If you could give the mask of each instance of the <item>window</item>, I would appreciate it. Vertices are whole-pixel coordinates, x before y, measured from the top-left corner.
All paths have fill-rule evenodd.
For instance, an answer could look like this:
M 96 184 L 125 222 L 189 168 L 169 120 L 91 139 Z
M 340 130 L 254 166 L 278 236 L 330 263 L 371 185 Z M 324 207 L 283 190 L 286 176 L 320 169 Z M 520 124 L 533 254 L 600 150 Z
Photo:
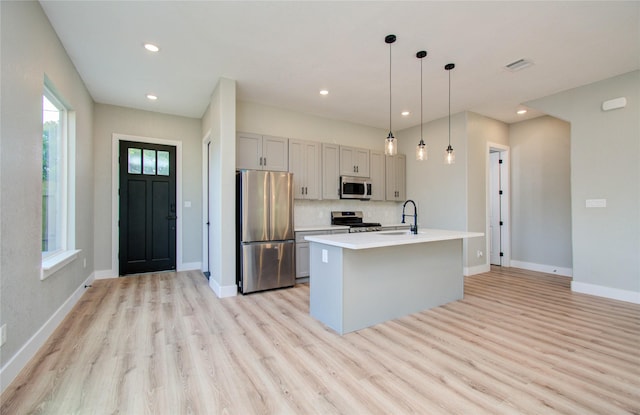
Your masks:
M 42 237 L 41 242 L 43 279 L 74 259 L 79 251 L 73 250 L 73 222 L 74 188 L 70 179 L 74 158 L 72 141 L 73 137 L 73 115 L 51 89 L 45 85 L 42 101 L 42 120 L 43 124 L 42 143 Z

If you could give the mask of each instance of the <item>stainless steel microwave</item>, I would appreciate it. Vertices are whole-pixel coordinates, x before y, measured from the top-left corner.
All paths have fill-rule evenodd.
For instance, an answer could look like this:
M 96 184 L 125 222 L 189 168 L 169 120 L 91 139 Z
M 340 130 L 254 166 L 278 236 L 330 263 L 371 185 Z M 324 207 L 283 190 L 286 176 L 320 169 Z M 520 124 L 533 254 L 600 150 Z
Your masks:
M 355 177 L 341 176 L 340 185 L 340 199 L 352 199 L 369 200 L 371 197 L 371 184 L 370 179 L 366 178 Z

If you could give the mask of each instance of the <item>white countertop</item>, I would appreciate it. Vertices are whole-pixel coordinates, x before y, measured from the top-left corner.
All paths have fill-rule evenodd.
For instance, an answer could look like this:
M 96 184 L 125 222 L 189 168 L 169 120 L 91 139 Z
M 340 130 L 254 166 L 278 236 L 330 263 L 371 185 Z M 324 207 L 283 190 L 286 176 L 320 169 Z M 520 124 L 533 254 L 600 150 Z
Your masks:
M 417 235 L 412 234 L 408 231 L 401 230 L 376 232 L 367 232 L 344 234 L 320 235 L 306 236 L 305 240 L 353 250 L 385 247 L 392 246 L 450 240 L 484 236 L 485 233 L 435 229 L 420 229 Z

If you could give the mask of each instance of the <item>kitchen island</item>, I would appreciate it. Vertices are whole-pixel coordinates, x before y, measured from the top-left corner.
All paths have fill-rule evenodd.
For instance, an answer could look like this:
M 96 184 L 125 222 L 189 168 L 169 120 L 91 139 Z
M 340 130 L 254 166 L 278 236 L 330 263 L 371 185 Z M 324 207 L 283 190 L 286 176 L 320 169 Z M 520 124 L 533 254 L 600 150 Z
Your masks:
M 310 244 L 310 314 L 340 334 L 347 333 L 463 298 L 464 293 L 462 255 L 462 239 L 483 236 L 484 233 L 426 229 L 413 234 L 407 231 L 393 231 L 309 236 L 305 238 Z

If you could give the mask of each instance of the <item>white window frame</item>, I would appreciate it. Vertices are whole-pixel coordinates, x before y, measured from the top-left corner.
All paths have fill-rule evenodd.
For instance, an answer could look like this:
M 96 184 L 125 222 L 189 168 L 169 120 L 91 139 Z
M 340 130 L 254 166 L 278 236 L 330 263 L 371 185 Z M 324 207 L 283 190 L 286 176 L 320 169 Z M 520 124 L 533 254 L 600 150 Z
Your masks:
M 80 250 L 75 249 L 75 114 L 56 91 L 49 81 L 45 79 L 43 95 L 62 112 L 60 122 L 60 149 L 61 153 L 58 161 L 60 165 L 59 191 L 61 195 L 60 213 L 58 217 L 60 233 L 59 247 L 55 251 L 42 252 L 42 262 L 40 279 L 44 280 L 77 258 Z

